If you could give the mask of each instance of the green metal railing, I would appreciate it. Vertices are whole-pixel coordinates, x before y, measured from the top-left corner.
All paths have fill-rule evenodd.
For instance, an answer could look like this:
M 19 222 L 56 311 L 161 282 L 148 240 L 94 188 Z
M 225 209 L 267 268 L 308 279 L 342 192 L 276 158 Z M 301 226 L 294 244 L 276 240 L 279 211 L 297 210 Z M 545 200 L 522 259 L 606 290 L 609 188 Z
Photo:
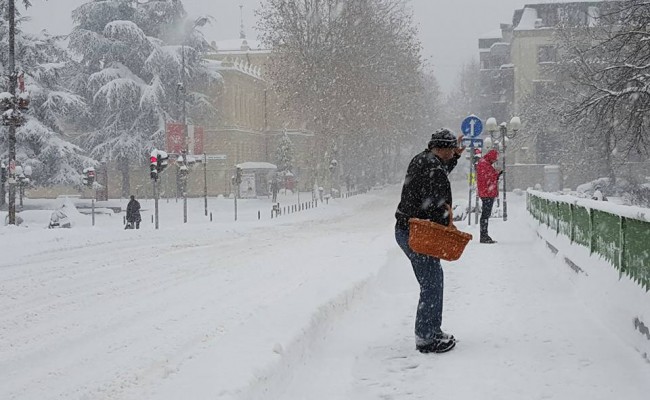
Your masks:
M 608 212 L 587 207 L 577 204 L 577 199 L 568 197 L 566 201 L 548 199 L 529 191 L 527 195 L 527 209 L 534 218 L 547 226 L 558 234 L 566 235 L 572 243 L 576 243 L 589 248 L 591 254 L 596 253 L 611 263 L 620 273 L 628 276 L 650 292 L 650 222 L 618 215 Z

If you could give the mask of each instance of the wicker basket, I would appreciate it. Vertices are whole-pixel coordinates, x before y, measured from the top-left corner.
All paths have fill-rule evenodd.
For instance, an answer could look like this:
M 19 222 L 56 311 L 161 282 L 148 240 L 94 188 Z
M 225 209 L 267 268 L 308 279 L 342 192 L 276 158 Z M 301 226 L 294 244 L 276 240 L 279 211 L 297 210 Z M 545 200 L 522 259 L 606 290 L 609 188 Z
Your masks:
M 414 252 L 427 255 L 449 261 L 454 261 L 460 258 L 468 242 L 472 239 L 472 235 L 458 230 L 453 224 L 453 217 L 451 207 L 447 205 L 449 216 L 449 222 L 448 227 L 431 221 L 415 218 L 409 219 L 409 246 Z

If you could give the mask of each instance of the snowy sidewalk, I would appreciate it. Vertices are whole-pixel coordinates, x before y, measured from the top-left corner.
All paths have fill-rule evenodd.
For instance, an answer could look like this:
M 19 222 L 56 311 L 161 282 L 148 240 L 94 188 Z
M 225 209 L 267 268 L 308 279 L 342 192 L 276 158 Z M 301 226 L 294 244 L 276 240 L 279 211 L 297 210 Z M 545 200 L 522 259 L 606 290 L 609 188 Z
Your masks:
M 145 399 L 149 400 L 280 399 L 296 400 L 371 399 L 518 399 L 645 399 L 650 391 L 650 365 L 588 310 L 585 299 L 577 297 L 557 260 L 544 247 L 529 224 L 522 197 L 512 198 L 510 221 L 493 220 L 491 230 L 498 244 L 489 246 L 471 243 L 461 261 L 445 264 L 446 282 L 444 328 L 461 339 L 456 349 L 444 355 L 421 355 L 413 349 L 413 320 L 419 291 L 408 261 L 398 249 L 393 236 L 393 214 L 400 188 L 393 187 L 276 220 L 196 225 L 182 230 L 132 232 L 99 230 L 35 233 L 5 236 L 7 243 L 20 248 L 19 257 L 0 261 L 0 398 L 25 400 L 66 399 Z
M 308 361 L 290 371 L 290 376 L 275 376 L 250 392 L 248 398 L 255 399 L 468 399 L 647 399 L 650 388 L 650 365 L 632 347 L 625 343 L 591 314 L 582 302 L 590 300 L 575 297 L 570 283 L 558 270 L 566 267 L 547 250 L 529 225 L 522 198 L 514 198 L 510 221 L 492 220 L 492 236 L 499 239 L 499 244 L 491 246 L 471 243 L 462 259 L 454 263 L 444 263 L 446 282 L 444 328 L 461 340 L 454 351 L 443 355 L 419 354 L 414 350 L 413 327 L 418 288 L 406 258 L 398 249 L 392 250 L 386 264 L 380 271 L 362 306 L 354 309 L 319 338 L 310 349 Z

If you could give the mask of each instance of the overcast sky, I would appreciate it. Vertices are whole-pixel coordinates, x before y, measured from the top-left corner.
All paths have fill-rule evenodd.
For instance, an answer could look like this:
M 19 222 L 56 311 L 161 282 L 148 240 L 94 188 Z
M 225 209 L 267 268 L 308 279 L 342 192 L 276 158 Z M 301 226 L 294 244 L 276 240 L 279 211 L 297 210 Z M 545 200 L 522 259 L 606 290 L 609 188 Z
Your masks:
M 498 29 L 501 22 L 511 22 L 513 11 L 527 3 L 554 2 L 555 0 L 526 1 L 522 0 L 411 0 L 410 3 L 420 30 L 421 39 L 424 47 L 424 55 L 428 58 L 436 76 L 445 92 L 451 90 L 456 82 L 457 73 L 461 65 L 474 57 L 478 57 L 477 40 L 480 35 Z M 244 4 L 244 20 L 248 37 L 255 37 L 254 9 L 259 5 L 260 0 L 183 0 L 187 12 L 193 16 L 209 14 L 217 20 L 211 27 L 204 29 L 207 41 L 237 38 L 239 34 L 240 4 Z M 24 28 L 35 32 L 44 28 L 54 34 L 65 34 L 70 32 L 72 25 L 70 11 L 87 0 L 31 0 L 33 6 L 22 14 L 32 17 L 32 21 Z

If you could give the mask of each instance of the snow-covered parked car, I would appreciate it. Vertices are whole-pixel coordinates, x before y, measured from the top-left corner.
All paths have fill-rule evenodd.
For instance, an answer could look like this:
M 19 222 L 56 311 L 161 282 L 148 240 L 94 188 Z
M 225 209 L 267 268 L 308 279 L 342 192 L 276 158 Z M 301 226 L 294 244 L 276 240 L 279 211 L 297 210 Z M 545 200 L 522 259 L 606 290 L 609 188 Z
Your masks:
M 78 224 L 79 220 L 86 217 L 81 215 L 70 198 L 64 198 L 61 206 L 57 210 L 53 211 L 50 217 L 50 222 L 47 228 L 71 228 Z
M 53 228 L 71 228 L 72 226 L 70 219 L 62 209 L 59 209 L 52 212 L 49 223 L 48 228 L 52 229 Z

